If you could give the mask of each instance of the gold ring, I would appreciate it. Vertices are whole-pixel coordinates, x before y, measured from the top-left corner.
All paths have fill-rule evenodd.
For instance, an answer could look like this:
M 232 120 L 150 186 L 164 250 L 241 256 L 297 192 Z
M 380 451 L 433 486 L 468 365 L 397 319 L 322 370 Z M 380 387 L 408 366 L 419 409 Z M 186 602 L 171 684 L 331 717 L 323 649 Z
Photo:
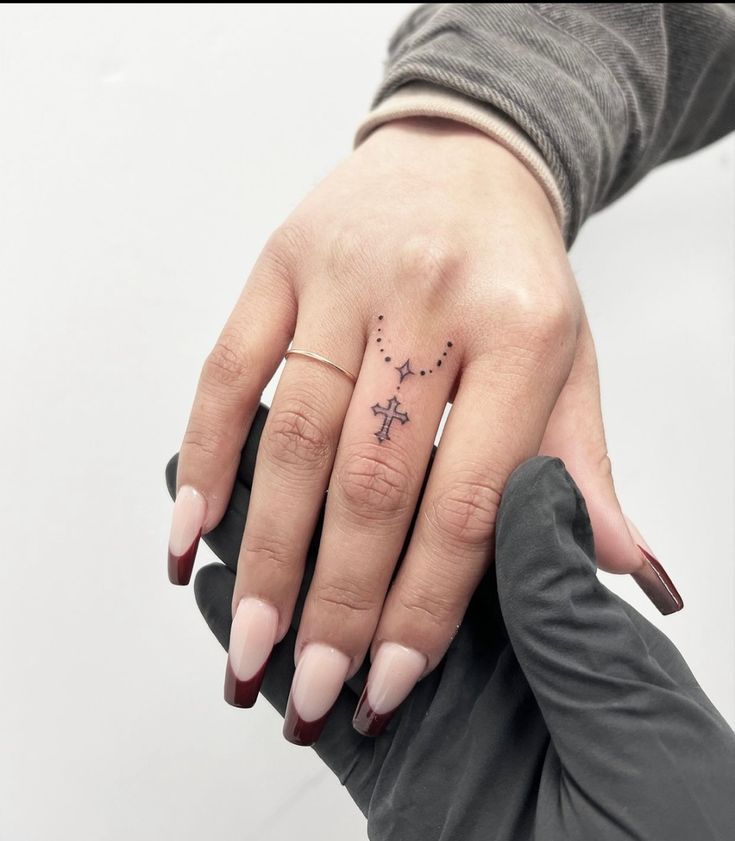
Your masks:
M 349 371 L 333 361 L 318 353 L 302 349 L 298 349 L 290 348 L 285 354 L 285 359 L 292 355 L 298 355 L 313 359 L 329 366 L 335 369 L 347 377 L 355 385 L 357 377 Z

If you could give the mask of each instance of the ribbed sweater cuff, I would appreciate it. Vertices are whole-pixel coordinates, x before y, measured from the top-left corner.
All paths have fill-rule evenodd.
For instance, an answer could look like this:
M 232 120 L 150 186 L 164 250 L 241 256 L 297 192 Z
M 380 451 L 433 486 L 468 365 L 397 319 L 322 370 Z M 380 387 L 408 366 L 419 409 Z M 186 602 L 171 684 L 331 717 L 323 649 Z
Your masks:
M 565 231 L 565 217 L 564 204 L 560 190 L 549 168 L 537 148 L 522 130 L 505 115 L 493 107 L 456 92 L 425 83 L 413 83 L 402 87 L 393 93 L 368 114 L 357 129 L 354 145 L 358 146 L 378 127 L 393 120 L 411 117 L 434 117 L 454 120 L 470 126 L 486 134 L 507 149 L 519 159 L 535 177 L 548 197 L 561 230 Z

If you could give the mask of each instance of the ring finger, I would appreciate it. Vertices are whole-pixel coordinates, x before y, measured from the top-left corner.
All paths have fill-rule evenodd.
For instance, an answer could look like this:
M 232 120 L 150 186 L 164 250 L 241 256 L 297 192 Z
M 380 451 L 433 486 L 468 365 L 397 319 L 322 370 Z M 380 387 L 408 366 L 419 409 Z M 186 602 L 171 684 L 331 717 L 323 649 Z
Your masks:
M 512 366 L 507 351 L 498 351 L 491 360 L 479 360 L 466 367 L 431 471 L 408 551 L 386 600 L 372 646 L 372 663 L 366 686 L 355 714 L 354 726 L 365 735 L 378 735 L 418 680 L 437 665 L 460 624 L 471 597 L 490 562 L 496 514 L 505 482 L 518 464 L 537 453 L 546 423 L 568 368 L 567 358 L 550 359 L 540 367 L 528 355 L 516 357 Z M 518 373 L 512 378 L 506 374 L 511 368 Z

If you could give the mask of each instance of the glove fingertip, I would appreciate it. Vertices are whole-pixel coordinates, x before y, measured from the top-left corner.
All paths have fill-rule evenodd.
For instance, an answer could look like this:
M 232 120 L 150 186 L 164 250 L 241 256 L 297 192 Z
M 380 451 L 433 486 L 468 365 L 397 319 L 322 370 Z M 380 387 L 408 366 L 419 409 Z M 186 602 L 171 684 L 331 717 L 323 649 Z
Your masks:
M 525 622 L 528 613 L 538 610 L 555 610 L 558 604 L 567 603 L 574 593 L 578 594 L 596 583 L 596 567 L 592 531 L 586 506 L 579 490 L 559 458 L 536 457 L 525 462 L 513 473 L 506 486 L 501 503 L 496 528 L 496 572 L 498 591 L 506 623 L 518 620 Z
M 177 470 L 179 454 L 177 453 L 171 457 L 166 466 L 165 471 L 165 476 L 167 488 L 172 499 L 175 499 Z
M 226 651 L 229 646 L 230 629 L 232 622 L 231 605 L 235 582 L 235 574 L 227 567 L 220 563 L 214 563 L 201 568 L 196 575 L 194 582 L 194 592 L 197 605 L 211 631 Z
M 511 475 L 504 490 L 499 509 L 496 530 L 498 548 L 511 537 L 515 539 L 548 535 L 550 528 L 559 533 L 569 530 L 594 567 L 594 543 L 592 530 L 585 500 L 561 459 L 544 456 L 539 456 L 530 459 L 520 465 Z

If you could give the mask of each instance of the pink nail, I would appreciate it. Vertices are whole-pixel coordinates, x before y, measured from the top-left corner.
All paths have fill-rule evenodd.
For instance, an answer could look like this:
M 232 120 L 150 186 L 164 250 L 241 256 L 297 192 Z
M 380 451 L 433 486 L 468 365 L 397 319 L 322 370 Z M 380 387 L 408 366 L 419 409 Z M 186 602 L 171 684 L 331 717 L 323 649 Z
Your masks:
M 177 585 L 185 585 L 189 582 L 206 513 L 206 502 L 203 496 L 191 486 L 182 486 L 177 493 L 173 513 L 168 552 L 168 574 L 170 582 Z
M 399 706 L 406 698 L 425 671 L 427 664 L 427 658 L 416 650 L 391 642 L 383 642 L 380 646 L 371 667 L 365 688 L 356 709 L 353 720 L 353 725 L 357 731 L 366 736 L 376 737 L 383 731 Z
M 338 697 L 348 673 L 351 661 L 347 655 L 328 645 L 320 643 L 310 643 L 303 650 L 299 659 L 289 696 L 283 732 L 285 738 L 294 744 L 308 746 L 317 741 L 323 729 L 330 711 Z
M 247 597 L 240 600 L 231 628 L 228 660 L 225 680 L 224 697 L 227 702 L 236 707 L 249 708 L 255 705 L 268 661 L 274 645 L 278 623 L 278 612 L 273 606 L 257 598 Z

